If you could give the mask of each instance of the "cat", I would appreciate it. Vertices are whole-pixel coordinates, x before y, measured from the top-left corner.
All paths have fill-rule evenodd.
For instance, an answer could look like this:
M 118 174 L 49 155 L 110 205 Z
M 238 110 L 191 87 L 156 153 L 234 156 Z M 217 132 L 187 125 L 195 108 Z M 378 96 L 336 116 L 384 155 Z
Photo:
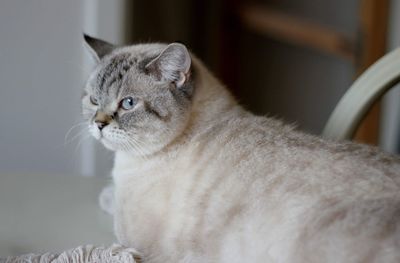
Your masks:
M 143 262 L 155 263 L 178 262 L 230 262 L 400 262 L 400 161 L 397 156 L 386 154 L 373 147 L 345 141 L 335 142 L 304 133 L 276 119 L 253 115 L 238 104 L 232 95 L 184 45 L 179 43 L 164 44 L 156 43 L 118 47 L 99 39 L 85 36 L 85 42 L 97 63 L 87 82 L 82 102 L 84 117 L 88 120 L 90 133 L 107 148 L 116 152 L 112 174 L 115 190 L 114 227 L 118 241 L 139 251 Z

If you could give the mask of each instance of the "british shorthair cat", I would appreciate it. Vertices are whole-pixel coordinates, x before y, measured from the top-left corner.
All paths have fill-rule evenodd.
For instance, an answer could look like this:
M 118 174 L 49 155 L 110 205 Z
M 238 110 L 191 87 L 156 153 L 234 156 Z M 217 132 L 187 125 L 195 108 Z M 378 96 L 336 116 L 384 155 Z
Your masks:
M 123 47 L 117 47 L 101 40 L 85 36 L 86 43 L 98 63 L 87 81 L 83 100 L 83 114 L 94 137 L 107 148 L 115 152 L 113 173 L 115 206 L 114 211 L 115 232 L 120 242 L 141 252 L 142 261 L 147 263 L 206 262 L 230 263 L 239 262 L 290 262 L 301 263 L 324 262 L 400 262 L 400 162 L 398 157 L 384 153 L 375 148 L 350 142 L 332 142 L 304 133 L 275 119 L 255 115 L 242 108 L 229 92 L 183 44 L 141 44 Z

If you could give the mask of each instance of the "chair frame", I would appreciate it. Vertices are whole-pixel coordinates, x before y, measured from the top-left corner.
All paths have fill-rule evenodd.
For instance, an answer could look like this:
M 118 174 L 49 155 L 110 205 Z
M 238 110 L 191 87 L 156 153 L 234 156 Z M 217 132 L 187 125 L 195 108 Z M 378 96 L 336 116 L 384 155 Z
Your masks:
M 358 126 L 372 105 L 376 101 L 384 94 L 398 83 L 400 82 L 400 48 L 397 48 L 380 59 L 365 71 L 353 84 L 343 96 L 330 116 L 323 130 L 322 135 L 323 137 L 331 139 L 340 140 L 346 139 L 348 140 L 352 139 Z

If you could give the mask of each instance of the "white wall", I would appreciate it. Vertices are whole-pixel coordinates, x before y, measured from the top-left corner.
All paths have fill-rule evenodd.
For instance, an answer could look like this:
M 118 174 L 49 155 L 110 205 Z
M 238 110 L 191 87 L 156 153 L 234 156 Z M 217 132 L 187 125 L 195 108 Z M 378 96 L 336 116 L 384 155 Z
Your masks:
M 109 165 L 96 169 L 94 160 L 98 160 L 93 152 L 93 145 L 88 141 L 78 142 L 82 139 L 79 135 L 74 141 L 68 142 L 80 131 L 79 126 L 71 132 L 65 145 L 65 135 L 74 124 L 81 122 L 80 113 L 80 98 L 85 79 L 90 68 L 83 46 L 82 33 L 85 29 L 94 35 L 99 35 L 111 41 L 121 42 L 127 37 L 122 26 L 125 10 L 125 0 L 114 1 L 100 0 L 29 0 L 1 0 L 0 5 L 0 173 L 14 173 L 85 174 L 107 173 Z M 111 154 L 107 154 L 107 159 L 111 162 Z
M 79 170 L 79 160 L 76 156 L 73 144 L 64 146 L 64 137 L 69 128 L 79 120 L 79 101 L 82 85 L 81 59 L 82 55 L 81 40 L 82 8 L 79 0 L 66 1 L 60 0 L 34 0 L 30 1 L 18 0 L 1 0 L 0 5 L 0 144 L 0 171 L 12 173 L 73 173 Z

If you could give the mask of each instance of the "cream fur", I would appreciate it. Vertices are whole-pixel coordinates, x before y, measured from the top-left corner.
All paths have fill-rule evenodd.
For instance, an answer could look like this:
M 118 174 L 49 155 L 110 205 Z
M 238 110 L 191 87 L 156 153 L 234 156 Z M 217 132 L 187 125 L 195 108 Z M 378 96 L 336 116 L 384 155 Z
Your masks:
M 154 58 L 167 46 L 150 44 L 119 49 L 105 56 L 87 84 L 87 96 L 83 97 L 84 112 L 90 122 L 92 131 L 107 147 L 116 151 L 113 175 L 115 190 L 115 207 L 114 218 L 116 235 L 122 244 L 136 249 L 143 254 L 143 262 L 153 263 L 200 262 L 232 263 L 237 262 L 297 262 L 302 263 L 325 262 L 400 262 L 400 163 L 398 158 L 381 152 L 375 148 L 348 142 L 331 142 L 298 131 L 293 127 L 271 118 L 255 116 L 238 105 L 230 94 L 194 56 L 190 61 L 183 45 L 176 45 L 164 55 L 150 63 L 150 73 L 133 64 L 147 56 Z M 110 114 L 118 113 L 120 123 L 115 118 L 100 132 L 93 122 L 94 114 L 100 110 Z M 140 100 L 132 111 L 123 111 L 117 107 L 122 93 L 128 96 L 146 97 L 150 101 Z M 161 81 L 175 79 L 176 88 L 186 89 L 186 97 L 176 93 L 171 103 L 167 90 L 172 84 Z M 167 63 L 170 56 L 176 61 L 185 61 L 185 68 L 191 64 L 193 76 L 181 70 L 177 63 Z M 97 96 L 98 106 L 89 104 L 89 96 Z M 97 86 L 98 81 L 111 85 L 108 89 Z M 154 103 L 153 110 L 146 109 L 146 103 Z M 190 93 L 190 82 L 194 81 L 194 94 Z M 138 138 L 146 139 L 146 145 L 140 144 Z M 146 131 L 136 129 L 138 125 L 146 127 Z M 135 136 L 133 148 L 129 136 Z M 169 78 L 165 78 L 165 69 Z M 180 91 L 172 88 L 171 92 Z
M 255 116 L 242 109 L 216 79 L 195 59 L 194 66 L 198 76 L 196 85 L 197 89 L 189 125 L 168 147 L 153 155 L 141 158 L 121 152 L 116 153 L 113 175 L 115 184 L 117 208 L 115 219 L 116 234 L 123 244 L 136 248 L 145 255 L 145 262 L 362 262 L 400 262 L 400 243 L 399 163 L 397 158 L 382 153 L 373 148 L 349 143 L 327 142 L 315 137 L 301 133 L 275 120 Z

